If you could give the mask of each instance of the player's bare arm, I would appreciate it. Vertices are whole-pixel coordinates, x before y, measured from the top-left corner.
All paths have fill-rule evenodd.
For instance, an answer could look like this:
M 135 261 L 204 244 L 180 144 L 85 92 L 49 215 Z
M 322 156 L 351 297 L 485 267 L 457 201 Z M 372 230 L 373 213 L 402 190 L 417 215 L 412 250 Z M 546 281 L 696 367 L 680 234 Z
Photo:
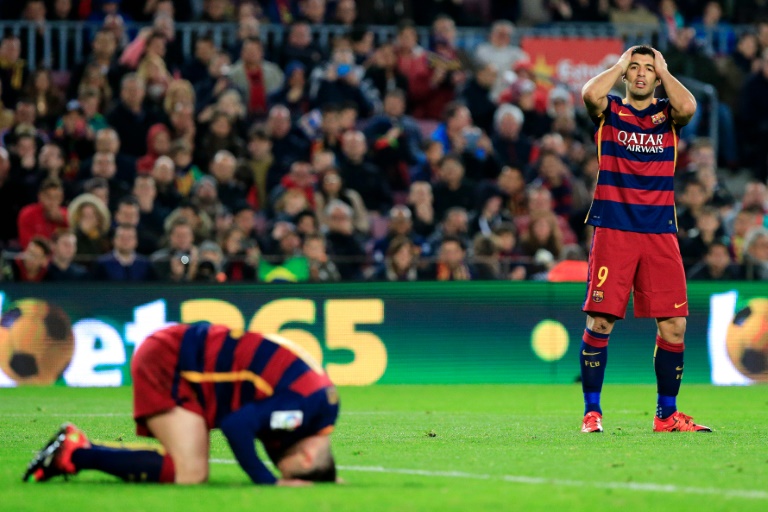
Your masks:
M 678 126 L 684 126 L 689 123 L 697 108 L 697 104 L 694 96 L 687 88 L 668 71 L 667 63 L 659 50 L 653 49 L 655 55 L 654 64 L 657 76 L 663 85 L 670 102 L 672 118 Z
M 625 51 L 615 65 L 607 69 L 588 81 L 582 88 L 582 97 L 588 112 L 590 116 L 597 117 L 607 108 L 608 102 L 607 96 L 618 79 L 626 73 L 630 63 L 631 58 L 631 54 L 635 47 L 633 46 Z

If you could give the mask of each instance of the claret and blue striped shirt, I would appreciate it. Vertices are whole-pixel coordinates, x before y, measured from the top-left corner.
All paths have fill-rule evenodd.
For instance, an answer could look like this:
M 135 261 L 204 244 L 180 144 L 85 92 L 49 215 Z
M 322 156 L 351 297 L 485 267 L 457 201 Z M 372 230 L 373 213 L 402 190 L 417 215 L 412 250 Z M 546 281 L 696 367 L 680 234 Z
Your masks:
M 594 199 L 586 220 L 590 225 L 643 233 L 677 233 L 677 225 L 674 198 L 674 174 L 676 161 L 678 136 L 671 114 L 671 107 L 667 99 L 655 99 L 651 105 L 643 110 L 638 110 L 618 97 L 609 95 L 607 109 L 592 121 L 596 123 L 595 138 L 598 154 L 599 170 Z

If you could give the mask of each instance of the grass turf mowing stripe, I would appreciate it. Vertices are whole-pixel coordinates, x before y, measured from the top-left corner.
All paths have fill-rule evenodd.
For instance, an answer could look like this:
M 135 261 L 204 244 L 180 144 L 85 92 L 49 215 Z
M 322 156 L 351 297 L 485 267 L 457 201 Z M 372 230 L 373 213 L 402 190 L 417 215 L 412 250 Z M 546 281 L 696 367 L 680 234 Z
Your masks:
M 590 487 L 602 489 L 623 490 L 642 492 L 672 493 L 681 494 L 712 495 L 733 498 L 768 500 L 768 492 L 759 490 L 724 489 L 681 486 L 666 484 L 631 482 L 599 482 L 523 476 L 519 475 L 495 475 L 463 472 L 459 471 L 436 471 L 401 468 L 386 468 L 378 466 L 346 466 L 342 465 L 337 468 L 342 471 L 383 473 L 432 477 L 455 478 L 483 480 L 496 480 L 514 483 L 534 485 L 550 485 L 568 487 Z M 226 459 L 211 459 L 210 462 L 216 464 L 236 464 L 236 460 Z

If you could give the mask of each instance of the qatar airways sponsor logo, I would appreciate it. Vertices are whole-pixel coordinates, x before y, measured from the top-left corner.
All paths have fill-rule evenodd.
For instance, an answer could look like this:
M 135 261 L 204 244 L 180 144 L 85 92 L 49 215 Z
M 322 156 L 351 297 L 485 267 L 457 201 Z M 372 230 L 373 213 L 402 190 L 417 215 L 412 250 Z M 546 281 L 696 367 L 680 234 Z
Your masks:
M 618 132 L 618 141 L 630 151 L 641 153 L 661 153 L 664 151 L 663 142 L 663 134 L 651 134 L 628 132 L 622 130 Z

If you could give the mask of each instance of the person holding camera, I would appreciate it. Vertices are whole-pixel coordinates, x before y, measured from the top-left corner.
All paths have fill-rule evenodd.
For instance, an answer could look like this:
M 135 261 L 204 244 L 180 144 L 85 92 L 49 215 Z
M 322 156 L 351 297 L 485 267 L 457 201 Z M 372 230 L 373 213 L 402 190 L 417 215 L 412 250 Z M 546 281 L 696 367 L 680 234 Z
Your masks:
M 167 246 L 153 253 L 149 258 L 159 279 L 165 281 L 189 281 L 194 279 L 198 262 L 198 252 L 194 244 L 194 234 L 192 225 L 184 217 L 178 217 L 170 226 L 168 230 L 168 239 Z

